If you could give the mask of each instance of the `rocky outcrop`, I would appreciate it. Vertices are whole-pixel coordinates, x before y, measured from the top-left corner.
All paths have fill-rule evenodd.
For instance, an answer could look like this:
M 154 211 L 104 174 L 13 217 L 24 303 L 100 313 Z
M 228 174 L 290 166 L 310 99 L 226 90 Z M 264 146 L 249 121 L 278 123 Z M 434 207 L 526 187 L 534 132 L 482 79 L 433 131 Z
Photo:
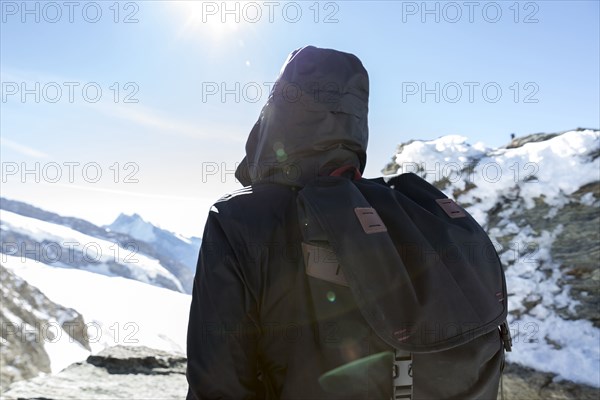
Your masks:
M 528 143 L 532 143 L 539 142 L 551 139 L 565 132 L 559 133 L 536 133 L 527 135 L 521 137 L 513 138 L 509 144 L 504 147 L 508 148 L 515 148 L 520 147 Z M 593 129 L 580 127 L 573 130 L 579 132 L 587 130 L 591 130 Z
M 75 310 L 61 306 L 49 300 L 43 293 L 0 265 L 0 296 L 1 300 L 0 315 L 1 337 L 2 345 L 0 349 L 0 386 L 4 388 L 13 381 L 30 378 L 36 376 L 40 373 L 49 373 L 51 369 L 51 361 L 45 349 L 44 343 L 58 341 L 58 335 L 69 335 L 71 342 L 76 341 L 85 349 L 90 350 L 83 317 Z
M 381 171 L 383 175 L 392 175 L 404 172 L 400 170 L 401 166 L 396 162 L 396 157 L 394 156 L 391 161 L 389 161 Z M 403 143 L 397 146 L 396 154 L 401 154 L 404 148 L 412 143 L 413 143 L 413 139 Z
M 505 147 L 508 148 L 515 148 L 520 147 L 528 143 L 533 143 L 548 140 L 559 135 L 559 133 L 536 133 L 521 137 L 515 138 Z
M 117 346 L 105 350 L 98 354 L 91 356 L 84 362 L 73 364 L 56 375 L 35 378 L 24 382 L 16 382 L 1 397 L 6 400 L 27 399 L 62 400 L 105 399 L 144 399 L 179 400 L 185 398 L 187 387 L 185 375 L 185 358 L 181 355 L 173 354 L 144 347 L 133 347 Z
M 552 231 L 557 230 L 556 236 L 549 249 L 543 249 L 531 242 L 529 248 L 522 247 L 519 257 L 535 259 L 541 251 L 549 250 L 552 259 L 560 264 L 559 268 L 562 274 L 558 282 L 559 286 L 570 285 L 569 296 L 579 303 L 572 309 L 557 309 L 558 314 L 565 319 L 585 319 L 591 321 L 596 327 L 600 327 L 600 253 L 600 214 L 597 209 L 600 202 L 600 182 L 593 182 L 582 187 L 574 193 L 564 198 L 561 209 L 552 208 L 541 198 L 535 199 L 535 206 L 529 209 L 521 206 L 515 207 L 514 202 L 520 200 L 508 200 L 489 211 L 488 228 L 492 232 L 502 224 L 506 214 L 510 211 L 510 219 L 519 229 L 530 229 L 534 232 Z M 502 236 L 495 236 L 495 240 L 505 249 L 513 248 L 516 233 Z M 526 312 L 537 305 L 536 300 L 526 304 Z

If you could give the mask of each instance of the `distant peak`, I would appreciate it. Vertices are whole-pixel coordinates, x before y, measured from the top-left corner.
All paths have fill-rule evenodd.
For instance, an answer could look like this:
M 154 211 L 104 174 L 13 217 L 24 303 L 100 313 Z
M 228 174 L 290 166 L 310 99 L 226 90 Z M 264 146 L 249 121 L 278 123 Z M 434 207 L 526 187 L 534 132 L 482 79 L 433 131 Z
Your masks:
M 140 215 L 136 213 L 130 214 L 124 213 L 120 213 L 111 225 L 117 223 L 129 222 L 133 222 L 138 221 L 147 222 L 147 221 L 143 219 Z
M 130 215 L 121 212 L 114 222 L 107 227 L 112 231 L 128 234 L 137 239 L 148 242 L 153 242 L 156 238 L 154 225 L 144 220 L 139 214 L 135 213 Z

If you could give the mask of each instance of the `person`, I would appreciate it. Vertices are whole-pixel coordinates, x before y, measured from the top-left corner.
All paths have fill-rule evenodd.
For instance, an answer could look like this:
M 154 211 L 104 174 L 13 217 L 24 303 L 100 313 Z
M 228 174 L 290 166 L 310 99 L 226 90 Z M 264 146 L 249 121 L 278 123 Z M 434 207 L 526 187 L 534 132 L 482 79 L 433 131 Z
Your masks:
M 318 326 L 310 296 L 302 255 L 300 223 L 297 210 L 297 196 L 302 187 L 318 176 L 328 175 L 342 167 L 350 167 L 362 173 L 365 167 L 368 138 L 368 113 L 369 79 L 366 69 L 355 55 L 335 50 L 306 46 L 292 52 L 287 58 L 258 120 L 250 132 L 246 145 L 246 155 L 234 174 L 244 187 L 223 197 L 212 206 L 206 222 L 194 283 L 187 337 L 187 360 L 188 400 L 211 399 L 338 399 L 390 398 L 388 388 L 375 387 L 357 388 L 353 393 L 333 394 L 325 390 L 319 379 L 332 368 L 331 358 L 348 363 L 389 348 L 374 336 L 367 337 L 358 349 L 355 343 L 339 343 L 337 326 Z

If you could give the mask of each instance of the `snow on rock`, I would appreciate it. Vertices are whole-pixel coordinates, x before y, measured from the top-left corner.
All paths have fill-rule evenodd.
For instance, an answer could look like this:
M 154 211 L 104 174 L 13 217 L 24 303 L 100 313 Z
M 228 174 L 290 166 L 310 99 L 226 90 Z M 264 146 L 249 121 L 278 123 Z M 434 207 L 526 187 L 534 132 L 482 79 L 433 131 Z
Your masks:
M 73 363 L 86 358 L 90 353 L 90 351 L 84 348 L 71 337 L 66 331 L 57 329 L 57 327 L 61 326 L 59 322 L 53 318 L 48 321 L 48 329 L 54 329 L 55 333 L 55 337 L 51 340 L 45 337 L 44 344 L 44 348 L 50 360 L 50 368 L 52 373 L 57 373 Z
M 40 291 L 0 264 L 0 323 L 2 327 L 2 345 L 0 349 L 0 384 L 3 388 L 13 381 L 30 378 L 41 373 L 57 372 L 74 362 L 83 359 L 89 355 L 90 348 L 87 339 L 82 333 L 84 322 L 82 316 L 73 309 L 69 309 L 50 300 Z
M 75 269 L 56 268 L 31 259 L 6 255 L 2 255 L 4 266 L 15 274 L 37 288 L 53 301 L 76 310 L 84 316 L 87 334 L 92 353 L 96 353 L 108 347 L 120 344 L 132 346 L 142 345 L 167 351 L 185 353 L 187 325 L 191 296 L 122 277 L 110 277 L 86 271 Z
M 564 204 L 564 196 L 574 192 L 585 184 L 600 179 L 600 160 L 592 161 L 587 155 L 600 146 L 600 139 L 598 131 L 585 130 L 587 131 L 571 131 L 542 142 L 526 143 L 522 147 L 496 150 L 479 159 L 472 174 L 472 182 L 477 187 L 459 196 L 457 200 L 472 205 L 468 211 L 474 211 L 474 217 L 485 224 L 484 213 L 492 207 L 501 196 L 519 195 L 524 201 L 527 208 L 534 208 L 534 199 L 543 196 L 547 204 L 555 206 L 560 209 Z M 447 189 L 464 190 L 464 185 L 452 186 Z
M 404 169 L 428 165 L 434 169 L 427 169 L 423 172 L 427 174 L 438 172 L 435 168 L 436 164 L 440 164 L 440 162 L 460 164 L 483 155 L 486 149 L 483 145 L 479 143 L 475 146 L 468 145 L 466 137 L 457 135 L 447 135 L 434 140 L 426 141 L 420 141 L 416 140 L 404 145 L 400 152 L 395 157 L 397 164 Z M 404 172 L 410 172 L 405 170 Z
M 398 152 L 383 171 L 388 174 L 414 172 L 435 185 L 460 204 L 486 229 L 498 251 L 505 268 L 509 295 L 509 321 L 514 340 L 514 350 L 506 356 L 508 361 L 555 374 L 558 378 L 600 387 L 600 334 L 597 298 L 580 289 L 585 286 L 598 293 L 600 281 L 598 217 L 600 169 L 600 131 L 579 129 L 558 134 L 540 134 L 515 140 L 511 146 L 490 150 L 481 144 L 470 146 L 464 137 L 454 135 L 426 141 L 415 140 L 399 146 Z M 573 286 L 580 288 L 575 294 Z

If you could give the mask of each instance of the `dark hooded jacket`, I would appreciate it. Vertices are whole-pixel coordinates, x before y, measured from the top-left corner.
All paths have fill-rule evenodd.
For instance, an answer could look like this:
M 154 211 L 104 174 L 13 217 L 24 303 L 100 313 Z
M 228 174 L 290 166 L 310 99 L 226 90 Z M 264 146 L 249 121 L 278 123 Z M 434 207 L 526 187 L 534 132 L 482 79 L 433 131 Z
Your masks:
M 415 371 L 412 388 L 413 399 L 495 399 L 503 360 L 502 340 L 496 328 L 507 315 L 506 287 L 499 259 L 471 251 L 492 246 L 486 234 L 469 215 L 454 219 L 436 203 L 446 197 L 432 186 L 406 174 L 389 181 L 395 189 L 364 179 L 356 179 L 365 168 L 367 140 L 368 76 L 360 61 L 351 54 L 308 46 L 291 53 L 247 141 L 246 156 L 235 174 L 245 187 L 218 200 L 209 212 L 196 272 L 188 329 L 188 400 L 211 399 L 389 399 L 392 395 L 392 348 L 412 352 L 411 364 Z M 303 245 L 330 243 L 350 286 L 330 284 L 308 275 L 311 256 L 303 256 Z M 355 210 L 377 211 L 385 223 L 359 224 Z M 439 257 L 422 257 L 418 243 L 431 255 L 436 242 L 467 252 L 442 251 Z M 445 322 L 415 334 L 413 321 Z M 331 176 L 347 166 L 354 180 Z M 327 227 L 329 233 L 324 237 L 315 226 Z M 394 328 L 407 321 L 410 330 Z M 374 229 L 384 225 L 389 234 Z M 315 225 L 315 220 L 330 222 Z M 361 237 L 355 231 L 365 229 Z
M 337 326 L 317 327 L 303 263 L 296 201 L 298 189 L 319 175 L 326 175 L 338 167 L 349 165 L 363 171 L 366 163 L 368 95 L 368 75 L 360 60 L 352 54 L 309 46 L 292 52 L 284 65 L 270 96 L 248 138 L 245 157 L 236 172 L 236 177 L 245 187 L 220 199 L 211 209 L 206 223 L 194 284 L 188 331 L 188 399 L 357 399 L 390 397 L 375 387 L 362 387 L 338 396 L 326 392 L 319 384 L 319 377 L 334 367 L 327 355 L 327 346 L 340 347 Z M 383 344 L 369 335 L 360 345 L 349 346 L 340 359 L 338 365 L 383 350 Z
M 308 46 L 292 52 L 286 61 L 258 120 L 250 133 L 246 146 L 246 155 L 236 172 L 236 178 L 245 186 L 258 183 L 276 183 L 292 186 L 302 186 L 316 176 L 325 173 L 342 165 L 352 165 L 364 171 L 368 138 L 368 105 L 369 83 L 367 73 L 356 55 Z

